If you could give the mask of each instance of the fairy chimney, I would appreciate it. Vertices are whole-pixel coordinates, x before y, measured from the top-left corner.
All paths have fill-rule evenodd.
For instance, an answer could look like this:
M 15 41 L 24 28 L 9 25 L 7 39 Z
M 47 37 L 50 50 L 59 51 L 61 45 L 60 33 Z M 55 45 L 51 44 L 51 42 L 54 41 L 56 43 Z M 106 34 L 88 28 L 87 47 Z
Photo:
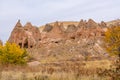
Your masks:
M 40 34 L 39 29 L 31 25 L 33 24 L 29 23 L 28 23 L 23 27 L 21 24 L 19 19 L 17 23 L 15 26 L 15 27 L 12 32 L 8 40 L 8 42 L 13 43 L 15 43 L 19 45 L 20 47 L 25 48 L 30 48 L 35 47 L 35 46 L 40 39 Z
M 94 28 L 98 27 L 98 25 L 94 20 L 90 19 L 89 19 L 87 23 L 87 28 Z

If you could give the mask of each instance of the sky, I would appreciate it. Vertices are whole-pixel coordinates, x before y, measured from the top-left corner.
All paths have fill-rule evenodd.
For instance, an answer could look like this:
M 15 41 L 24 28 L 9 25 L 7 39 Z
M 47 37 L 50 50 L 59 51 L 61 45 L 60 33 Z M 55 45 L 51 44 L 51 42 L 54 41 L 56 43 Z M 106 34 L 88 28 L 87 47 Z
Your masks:
M 87 20 L 90 18 L 91 18 L 97 22 L 104 21 L 109 21 L 113 20 L 118 19 L 120 18 L 120 0 L 0 0 L 0 38 L 3 42 L 7 41 L 9 37 L 11 32 L 19 18 L 21 21 L 22 25 L 25 25 L 26 22 L 30 22 L 34 25 L 38 26 L 43 25 L 47 23 L 58 21 L 79 21 L 82 19 Z

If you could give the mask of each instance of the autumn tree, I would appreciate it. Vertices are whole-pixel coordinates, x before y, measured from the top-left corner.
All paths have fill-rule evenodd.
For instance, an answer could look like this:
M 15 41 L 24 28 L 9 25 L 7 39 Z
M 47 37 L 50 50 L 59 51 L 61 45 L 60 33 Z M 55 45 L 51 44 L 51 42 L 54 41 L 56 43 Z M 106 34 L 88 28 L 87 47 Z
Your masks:
M 25 64 L 26 63 L 26 59 L 25 59 L 27 56 L 27 51 L 25 49 L 21 49 L 20 46 L 19 46 L 14 43 L 9 43 L 7 42 L 4 46 L 0 45 L 0 63 L 5 64 Z
M 106 50 L 109 54 L 110 52 L 110 55 L 116 55 L 120 60 L 120 26 L 118 27 L 114 27 L 108 28 L 108 29 L 105 34 L 105 38 Z
M 120 26 L 116 26 L 118 27 L 112 27 L 108 28 L 108 29 L 105 33 L 105 43 L 106 51 L 111 55 L 117 56 L 116 61 L 115 60 L 114 64 L 111 65 L 114 66 L 114 67 L 109 70 L 103 72 L 108 75 L 113 79 L 111 80 L 120 80 Z

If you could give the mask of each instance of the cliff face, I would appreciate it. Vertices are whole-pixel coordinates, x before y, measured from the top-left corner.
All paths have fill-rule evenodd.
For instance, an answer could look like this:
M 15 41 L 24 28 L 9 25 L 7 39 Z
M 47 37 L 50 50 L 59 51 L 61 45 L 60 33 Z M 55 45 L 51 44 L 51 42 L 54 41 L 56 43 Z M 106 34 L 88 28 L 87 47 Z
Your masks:
M 81 53 L 83 55 L 103 54 L 105 53 L 102 47 L 101 48 L 102 42 L 102 38 L 103 40 L 105 30 L 107 26 L 105 22 L 97 23 L 91 19 L 90 19 L 87 21 L 82 20 L 79 22 L 72 23 L 64 22 L 56 22 L 51 24 L 47 24 L 41 28 L 42 30 L 34 26 L 29 22 L 24 26 L 21 25 L 20 21 L 18 21 L 14 28 L 8 41 L 12 43 L 14 42 L 15 43 L 19 45 L 23 48 L 44 48 L 45 50 L 44 52 L 42 51 L 41 53 L 47 53 L 49 54 L 57 52 L 58 53 L 62 53 L 66 52 L 64 51 L 65 49 L 67 54 L 67 52 L 72 53 Z
M 32 26 L 32 24 L 28 22 L 23 28 L 22 24 L 21 26 L 20 19 L 15 26 L 15 28 L 14 28 L 8 41 L 8 42 L 12 43 L 16 43 L 16 44 L 20 45 L 20 47 L 24 48 L 22 47 L 27 48 L 31 48 L 37 45 L 37 44 L 41 38 L 40 35 L 39 29 L 36 27 Z

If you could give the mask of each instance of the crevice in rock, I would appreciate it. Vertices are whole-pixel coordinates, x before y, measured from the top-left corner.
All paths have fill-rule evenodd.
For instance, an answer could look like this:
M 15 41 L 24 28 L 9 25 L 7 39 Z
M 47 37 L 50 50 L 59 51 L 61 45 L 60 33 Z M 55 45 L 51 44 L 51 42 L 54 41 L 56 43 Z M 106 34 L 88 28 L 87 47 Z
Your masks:
M 21 47 L 19 48 L 22 48 L 22 43 L 17 44 Z
M 28 48 L 28 40 L 26 39 L 24 44 L 24 48 Z

